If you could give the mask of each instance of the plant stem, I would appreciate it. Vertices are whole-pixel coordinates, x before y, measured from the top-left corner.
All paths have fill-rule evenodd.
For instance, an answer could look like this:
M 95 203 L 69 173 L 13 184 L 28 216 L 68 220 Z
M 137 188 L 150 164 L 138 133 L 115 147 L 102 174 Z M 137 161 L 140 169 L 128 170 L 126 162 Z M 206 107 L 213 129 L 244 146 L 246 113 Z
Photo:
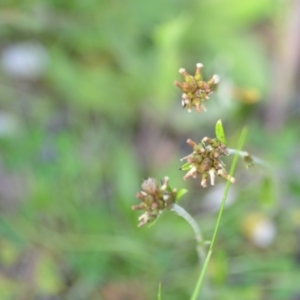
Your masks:
M 161 281 L 159 284 L 158 291 L 157 300 L 162 300 L 161 295 Z
M 266 168 L 270 169 L 270 165 L 268 163 L 261 159 L 255 156 L 249 154 L 248 152 L 234 149 L 228 148 L 227 148 L 229 155 L 236 154 L 245 159 L 248 158 L 254 164 L 259 165 Z
M 204 262 L 204 264 L 195 287 L 191 300 L 196 300 L 202 285 L 206 271 L 207 268 L 212 254 L 215 242 L 219 228 L 221 219 L 226 201 L 226 200 L 231 183 L 228 179 L 225 189 L 220 207 L 218 215 L 216 224 L 214 230 L 208 253 Z M 238 151 L 234 156 L 230 171 L 230 176 L 233 176 L 236 166 L 240 150 L 242 147 L 244 143 L 247 134 L 247 130 L 248 129 L 244 128 L 243 129 L 240 136 L 238 144 Z
M 212 252 L 213 251 L 209 250 L 203 265 L 203 267 L 197 282 L 192 296 L 191 300 L 196 300 L 200 290 L 202 284 L 204 279 L 205 273 L 206 270 L 212 254 Z
M 202 236 L 200 232 L 200 229 L 197 223 L 193 217 L 185 210 L 180 206 L 176 204 L 175 203 L 171 210 L 186 220 L 192 228 L 194 232 L 197 243 L 196 249 L 198 254 L 200 265 L 202 266 L 205 256 L 204 250 L 202 246 L 203 241 Z

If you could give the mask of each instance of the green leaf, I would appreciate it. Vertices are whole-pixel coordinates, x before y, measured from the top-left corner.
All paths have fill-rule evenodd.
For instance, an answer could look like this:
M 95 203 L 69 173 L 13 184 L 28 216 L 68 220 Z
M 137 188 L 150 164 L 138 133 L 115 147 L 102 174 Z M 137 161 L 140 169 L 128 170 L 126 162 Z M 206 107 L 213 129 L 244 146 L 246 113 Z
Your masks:
M 184 171 L 187 171 L 191 168 L 192 164 L 191 163 L 187 163 L 183 165 L 180 169 Z
M 215 133 L 218 140 L 225 144 L 227 144 L 226 141 L 225 133 L 224 130 L 221 119 L 217 121 L 215 128 Z
M 188 190 L 186 189 L 181 189 L 177 192 L 176 197 L 176 201 L 178 201 L 182 196 L 188 192 Z

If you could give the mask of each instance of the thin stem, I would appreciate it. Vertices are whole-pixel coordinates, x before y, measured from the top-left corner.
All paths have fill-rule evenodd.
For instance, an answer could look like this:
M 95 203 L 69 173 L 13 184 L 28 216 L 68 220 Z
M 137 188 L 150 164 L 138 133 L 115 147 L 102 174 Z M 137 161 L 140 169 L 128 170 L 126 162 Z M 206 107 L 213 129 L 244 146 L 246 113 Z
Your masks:
M 161 293 L 161 281 L 159 284 L 158 291 L 157 300 L 162 300 Z
M 222 215 L 226 201 L 229 190 L 231 184 L 232 183 L 228 180 L 226 185 L 219 211 L 216 225 L 214 231 L 209 250 L 211 250 L 212 252 L 214 245 L 215 241 L 218 231 Z M 244 143 L 247 134 L 247 130 L 245 127 L 242 131 L 238 144 L 238 150 L 239 152 Z M 230 171 L 230 176 L 232 177 L 236 167 L 238 159 L 238 153 L 236 153 L 233 159 L 233 160 Z
M 210 245 L 208 253 L 204 262 L 204 264 L 195 287 L 191 300 L 196 300 L 200 290 L 203 283 L 204 278 L 213 250 L 218 231 L 220 224 L 221 219 L 225 205 L 227 196 L 231 185 L 231 183 L 228 179 L 225 189 L 220 207 L 212 239 Z M 248 129 L 244 128 L 240 136 L 238 144 L 238 150 L 236 151 L 240 151 L 244 143 L 247 134 L 247 130 Z M 236 166 L 239 154 L 240 153 L 235 153 L 231 167 L 230 172 L 230 176 L 233 176 Z
M 203 241 L 199 226 L 198 225 L 194 218 L 185 210 L 180 206 L 176 204 L 175 203 L 171 210 L 186 220 L 192 228 L 194 232 L 197 243 L 196 249 L 199 257 L 199 260 L 201 267 L 204 260 L 205 256 L 204 250 L 202 246 Z
M 213 251 L 209 250 L 205 260 L 204 263 L 203 267 L 195 287 L 191 300 L 196 300 L 200 290 L 202 284 L 204 279 L 205 274 L 205 270 L 206 270 L 212 254 L 212 252 Z
M 236 154 L 243 158 L 243 159 L 248 160 L 252 164 L 254 164 L 262 166 L 262 167 L 270 169 L 271 168 L 269 164 L 263 160 L 255 156 L 249 154 L 248 152 L 234 149 L 228 148 L 227 147 L 228 153 L 229 155 Z

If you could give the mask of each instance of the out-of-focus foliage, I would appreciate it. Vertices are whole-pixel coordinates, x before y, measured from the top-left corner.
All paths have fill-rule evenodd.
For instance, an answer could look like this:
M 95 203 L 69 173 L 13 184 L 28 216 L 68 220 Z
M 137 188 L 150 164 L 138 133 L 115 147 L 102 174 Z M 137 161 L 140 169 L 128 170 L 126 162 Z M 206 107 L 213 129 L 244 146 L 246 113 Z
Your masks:
M 185 143 L 187 138 L 200 141 L 204 136 L 213 136 L 215 122 L 221 118 L 226 132 L 228 146 L 234 148 L 242 126 L 247 125 L 250 131 L 245 150 L 268 161 L 272 167 L 271 173 L 256 167 L 247 170 L 240 164 L 225 212 L 203 295 L 204 299 L 293 299 L 300 294 L 300 245 L 299 120 L 299 89 L 290 82 L 280 103 L 271 97 L 279 87 L 273 77 L 283 71 L 282 78 L 299 78 L 299 59 L 286 65 L 284 59 L 277 59 L 285 51 L 293 47 L 300 57 L 299 48 L 284 41 L 290 22 L 297 1 L 246 0 L 166 1 L 103 1 L 87 0 L 65 1 L 4 1 L 0 5 L 0 210 L 0 299 L 102 299 L 106 300 L 137 299 L 156 299 L 158 283 L 162 283 L 162 299 L 188 299 L 194 286 L 199 270 L 192 232 L 182 219 L 166 211 L 152 228 L 137 228 L 137 213 L 130 210 L 141 182 L 149 176 L 161 178 L 168 174 L 173 187 L 186 188 L 190 191 L 180 202 L 198 221 L 206 240 L 211 237 L 224 187 L 219 179 L 216 186 L 202 189 L 198 181 L 187 183 L 182 180 L 179 159 L 188 153 Z M 217 72 L 222 77 L 219 89 L 207 102 L 208 113 L 188 113 L 180 107 L 181 96 L 172 81 L 180 78 L 179 67 L 194 70 L 196 62 L 203 62 L 205 77 Z

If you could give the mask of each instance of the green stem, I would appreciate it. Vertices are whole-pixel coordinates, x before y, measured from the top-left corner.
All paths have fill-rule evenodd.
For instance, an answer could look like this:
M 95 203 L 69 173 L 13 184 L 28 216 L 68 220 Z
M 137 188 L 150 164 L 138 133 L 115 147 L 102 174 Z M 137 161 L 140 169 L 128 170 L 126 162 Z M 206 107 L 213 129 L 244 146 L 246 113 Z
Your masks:
M 203 283 L 204 278 L 213 250 L 216 239 L 220 224 L 221 219 L 229 190 L 231 183 L 228 179 L 225 189 L 220 207 L 214 231 L 210 245 L 208 253 L 204 262 L 204 264 L 195 287 L 191 300 L 196 300 L 200 290 Z M 247 130 L 248 129 L 244 128 L 241 133 L 238 144 L 238 151 L 240 151 L 244 143 L 247 134 Z M 233 176 L 235 170 L 239 155 L 239 153 L 235 153 L 231 167 L 230 172 L 230 176 Z
M 192 296 L 191 300 L 196 300 L 202 285 L 207 267 L 210 260 L 211 254 L 212 256 L 212 252 L 213 251 L 209 250 L 205 260 L 204 263 L 203 267 L 197 282 Z
M 203 240 L 200 231 L 200 229 L 197 223 L 193 217 L 185 210 L 180 206 L 178 204 L 174 204 L 174 205 L 171 210 L 186 220 L 192 228 L 194 232 L 197 243 L 196 249 L 198 254 L 200 265 L 202 266 L 205 256 L 204 250 L 202 246 Z
M 234 155 L 236 154 L 243 158 L 247 163 L 247 161 L 248 159 L 250 164 L 259 165 L 267 169 L 271 169 L 270 165 L 268 163 L 261 159 L 255 156 L 249 154 L 248 152 L 234 149 L 229 148 L 227 149 L 229 154 L 230 155 Z

